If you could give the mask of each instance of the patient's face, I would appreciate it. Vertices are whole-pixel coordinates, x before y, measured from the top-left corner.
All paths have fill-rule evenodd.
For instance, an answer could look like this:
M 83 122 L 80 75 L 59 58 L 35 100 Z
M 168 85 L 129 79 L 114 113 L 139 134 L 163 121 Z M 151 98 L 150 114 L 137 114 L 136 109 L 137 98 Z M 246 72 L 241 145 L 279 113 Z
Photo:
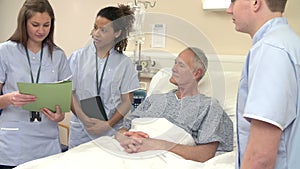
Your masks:
M 182 85 L 195 81 L 194 75 L 193 72 L 193 57 L 194 53 L 192 51 L 188 50 L 185 50 L 181 52 L 175 60 L 175 63 L 172 69 L 172 75 L 170 79 L 170 82 L 174 84 L 179 86 Z

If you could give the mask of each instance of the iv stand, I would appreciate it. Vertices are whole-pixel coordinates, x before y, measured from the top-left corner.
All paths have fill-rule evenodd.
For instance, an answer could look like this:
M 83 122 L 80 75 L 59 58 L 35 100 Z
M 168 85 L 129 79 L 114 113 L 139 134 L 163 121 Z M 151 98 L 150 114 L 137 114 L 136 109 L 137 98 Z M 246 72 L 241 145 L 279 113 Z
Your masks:
M 134 2 L 136 7 L 137 5 L 138 7 L 138 3 L 142 3 L 144 6 L 146 10 L 148 6 L 148 5 L 152 8 L 154 8 L 156 4 L 156 2 L 155 0 L 152 4 L 150 1 L 145 1 L 135 0 Z
M 135 10 L 136 20 L 137 28 L 138 29 L 134 30 L 133 35 L 135 41 L 134 60 L 137 64 L 136 66 L 136 70 L 139 72 L 142 71 L 141 58 L 141 47 L 144 41 L 144 39 L 142 31 L 142 26 L 144 17 L 145 9 L 147 9 L 148 5 L 152 8 L 155 7 L 156 3 L 156 1 L 155 0 L 152 4 L 150 1 L 134 0 L 134 5 L 132 8 Z M 138 51 L 138 61 L 135 60 L 137 55 L 137 49 Z M 139 75 L 141 74 L 139 73 L 138 73 Z

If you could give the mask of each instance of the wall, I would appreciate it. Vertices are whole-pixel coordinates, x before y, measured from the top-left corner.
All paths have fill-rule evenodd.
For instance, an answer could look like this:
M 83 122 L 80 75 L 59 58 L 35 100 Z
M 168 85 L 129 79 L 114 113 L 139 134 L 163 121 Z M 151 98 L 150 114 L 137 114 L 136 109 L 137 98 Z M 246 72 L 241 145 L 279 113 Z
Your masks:
M 216 53 L 220 55 L 245 55 L 251 44 L 250 36 L 239 33 L 234 30 L 234 26 L 231 20 L 231 16 L 227 15 L 225 11 L 203 11 L 201 0 L 174 0 L 170 1 L 166 0 L 159 0 L 154 8 L 148 8 L 144 26 L 146 34 L 146 42 L 142 46 L 143 50 L 165 51 L 172 53 L 176 53 L 183 49 L 183 45 L 195 45 L 199 46 L 209 53 Z M 59 46 L 63 48 L 68 56 L 75 50 L 87 44 L 89 37 L 89 33 L 93 26 L 94 18 L 99 9 L 108 5 L 115 5 L 119 3 L 127 3 L 130 1 L 124 0 L 89 0 L 85 1 L 81 0 L 49 0 L 55 10 L 56 18 L 56 24 L 55 41 Z M 25 1 L 17 0 L 0 0 L 0 19 L 1 25 L 0 38 L 0 42 L 5 41 L 12 33 L 15 30 L 17 14 L 21 5 Z M 167 23 L 167 33 L 166 48 L 151 48 L 151 23 Z M 287 5 L 285 16 L 289 19 L 291 25 L 300 35 L 300 23 L 296 20 L 299 20 L 300 16 L 299 10 L 296 8 L 300 6 L 300 1 L 296 0 L 290 0 Z M 129 45 L 129 50 L 133 50 L 133 45 Z

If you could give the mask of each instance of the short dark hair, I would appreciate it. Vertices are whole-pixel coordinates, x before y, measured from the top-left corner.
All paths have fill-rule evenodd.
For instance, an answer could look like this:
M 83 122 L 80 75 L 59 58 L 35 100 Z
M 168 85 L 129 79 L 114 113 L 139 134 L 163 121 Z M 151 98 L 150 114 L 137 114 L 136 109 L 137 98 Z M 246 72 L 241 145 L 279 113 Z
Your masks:
M 273 12 L 282 12 L 282 13 L 284 12 L 287 1 L 288 0 L 265 0 L 266 3 L 269 9 Z

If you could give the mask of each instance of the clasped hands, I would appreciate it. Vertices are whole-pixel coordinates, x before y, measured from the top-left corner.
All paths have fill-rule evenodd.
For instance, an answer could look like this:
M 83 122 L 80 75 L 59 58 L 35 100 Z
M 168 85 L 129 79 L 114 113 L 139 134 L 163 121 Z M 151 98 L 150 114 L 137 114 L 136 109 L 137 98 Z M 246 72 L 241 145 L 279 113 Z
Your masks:
M 128 132 L 124 132 L 122 138 L 117 139 L 120 143 L 120 144 L 124 149 L 127 153 L 135 153 L 147 151 L 152 150 L 166 150 L 167 141 L 151 138 L 150 138 L 148 134 L 140 131 L 126 131 Z

